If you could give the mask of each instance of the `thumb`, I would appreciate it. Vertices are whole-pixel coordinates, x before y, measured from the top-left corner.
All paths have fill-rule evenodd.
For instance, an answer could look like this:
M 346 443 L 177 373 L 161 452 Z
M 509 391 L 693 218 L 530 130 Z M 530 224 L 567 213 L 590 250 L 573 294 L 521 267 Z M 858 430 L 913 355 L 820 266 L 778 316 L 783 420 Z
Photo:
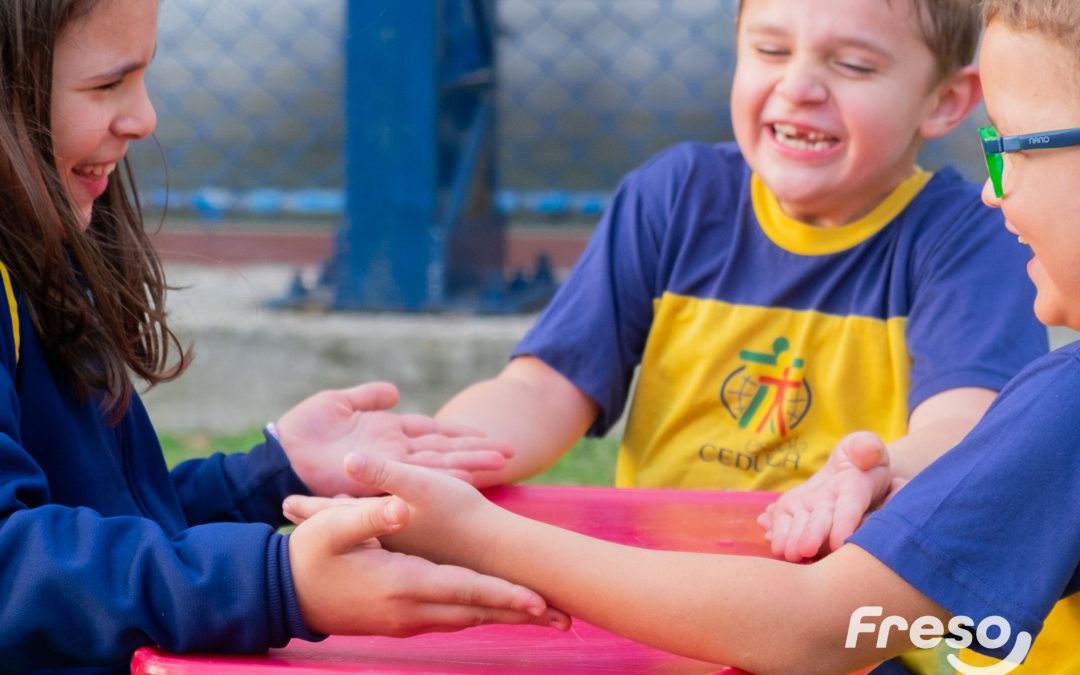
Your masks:
M 306 522 L 313 524 L 318 523 L 320 537 L 332 553 L 339 555 L 347 553 L 367 541 L 400 530 L 408 520 L 409 511 L 407 505 L 401 500 L 395 497 L 383 497 L 385 498 L 356 500 L 353 504 L 323 510 Z
M 425 479 L 429 477 L 429 470 L 391 460 L 375 455 L 363 453 L 352 453 L 345 458 L 344 463 L 346 472 L 351 478 L 367 488 L 373 488 L 378 492 L 399 495 L 409 500 L 423 493 L 428 483 Z
M 875 468 L 889 466 L 889 456 L 883 441 L 875 434 L 865 431 L 860 431 L 848 435 L 841 442 L 843 449 L 853 466 L 862 471 L 869 471 Z
M 338 390 L 339 394 L 345 398 L 352 410 L 361 411 L 378 411 L 390 409 L 399 404 L 400 396 L 398 389 L 390 382 L 372 382 L 363 384 L 347 389 Z

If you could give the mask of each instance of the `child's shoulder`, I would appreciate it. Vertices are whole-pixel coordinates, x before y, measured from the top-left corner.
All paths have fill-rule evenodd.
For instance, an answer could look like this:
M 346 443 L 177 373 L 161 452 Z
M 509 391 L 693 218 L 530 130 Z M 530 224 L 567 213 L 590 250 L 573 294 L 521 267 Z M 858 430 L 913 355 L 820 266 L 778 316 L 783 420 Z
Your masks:
M 1009 240 L 1008 234 L 1002 225 L 1002 216 L 998 210 L 987 207 L 981 200 L 981 186 L 968 180 L 953 168 L 947 166 L 933 172 L 929 179 L 904 209 L 899 219 L 912 228 L 912 232 L 920 237 L 933 236 L 943 241 L 954 241 L 958 238 L 976 237 L 979 241 L 987 238 Z
M 1042 367 L 1059 368 L 1065 368 L 1076 371 L 1080 368 L 1080 340 L 1076 340 L 1058 348 L 1042 357 L 1032 364 L 1033 366 L 1037 364 Z M 1080 377 L 1073 377 L 1068 378 L 1080 386 Z
M 735 142 L 727 142 L 711 144 L 697 141 L 688 141 L 676 144 L 654 155 L 639 168 L 639 172 L 687 173 L 697 171 L 729 173 L 733 171 L 750 171 Z
M 627 176 L 629 184 L 653 195 L 666 195 L 668 199 L 704 194 L 718 196 L 739 194 L 750 182 L 750 170 L 734 142 L 711 144 L 699 142 L 683 142 L 665 149 L 650 158 Z
M 1080 339 L 1032 360 L 1001 390 L 992 407 L 996 419 L 1000 419 L 1002 414 L 1015 425 L 1017 419 L 1055 420 L 1055 424 L 1061 424 L 1073 430 L 1080 421 L 1080 372 Z
M 982 186 L 965 178 L 954 168 L 950 166 L 945 166 L 933 171 L 932 176 L 920 194 L 923 201 L 932 202 L 937 208 L 952 206 L 959 208 L 967 208 L 974 206 L 987 211 L 994 211 L 982 203 L 981 194 Z

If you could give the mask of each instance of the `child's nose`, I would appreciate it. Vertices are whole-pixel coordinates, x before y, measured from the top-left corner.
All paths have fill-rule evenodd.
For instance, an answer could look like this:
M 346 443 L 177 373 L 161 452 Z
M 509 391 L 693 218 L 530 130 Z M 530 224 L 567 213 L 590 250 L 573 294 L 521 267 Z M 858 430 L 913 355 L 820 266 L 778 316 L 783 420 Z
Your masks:
M 140 87 L 139 91 L 135 93 L 129 103 L 114 122 L 114 134 L 132 140 L 142 139 L 151 135 L 156 127 L 156 112 L 144 87 Z
M 992 208 L 1000 208 L 1001 199 L 996 196 L 992 180 L 988 178 L 984 183 L 981 194 L 982 200 L 986 205 Z
M 815 71 L 812 65 L 798 60 L 793 60 L 788 66 L 776 88 L 777 92 L 791 101 L 797 103 L 820 103 L 827 99 L 828 91 L 822 80 Z

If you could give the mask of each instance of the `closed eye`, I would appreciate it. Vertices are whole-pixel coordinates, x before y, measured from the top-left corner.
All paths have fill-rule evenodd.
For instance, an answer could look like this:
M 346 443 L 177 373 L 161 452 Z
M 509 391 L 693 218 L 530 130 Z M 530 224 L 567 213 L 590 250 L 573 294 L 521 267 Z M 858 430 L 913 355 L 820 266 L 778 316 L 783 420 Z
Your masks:
M 864 64 L 845 61 L 840 61 L 837 65 L 841 68 L 852 73 L 860 75 L 867 75 L 876 73 L 878 69 Z
M 768 45 L 759 45 L 754 48 L 756 52 L 764 56 L 773 57 L 780 57 L 788 55 L 789 53 L 787 49 L 778 46 Z

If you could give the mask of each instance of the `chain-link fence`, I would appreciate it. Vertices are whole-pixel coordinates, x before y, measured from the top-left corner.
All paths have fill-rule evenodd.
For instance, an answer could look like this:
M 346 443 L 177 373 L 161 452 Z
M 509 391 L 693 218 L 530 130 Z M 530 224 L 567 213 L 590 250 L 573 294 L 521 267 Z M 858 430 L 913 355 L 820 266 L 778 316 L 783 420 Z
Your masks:
M 620 176 L 660 149 L 682 140 L 723 141 L 731 136 L 727 101 L 734 64 L 734 0 L 498 0 L 497 85 L 499 205 L 518 221 L 563 215 L 595 216 Z M 205 217 L 305 215 L 339 217 L 344 207 L 344 42 L 345 0 L 167 0 L 162 3 L 157 58 L 151 70 L 151 90 L 159 111 L 158 146 L 142 143 L 131 152 L 150 204 L 162 204 L 168 186 L 170 210 L 194 211 Z M 972 122 L 947 139 L 928 145 L 922 161 L 930 169 L 950 160 L 975 179 L 982 170 Z M 435 0 L 352 0 L 367 3 L 429 2 Z

